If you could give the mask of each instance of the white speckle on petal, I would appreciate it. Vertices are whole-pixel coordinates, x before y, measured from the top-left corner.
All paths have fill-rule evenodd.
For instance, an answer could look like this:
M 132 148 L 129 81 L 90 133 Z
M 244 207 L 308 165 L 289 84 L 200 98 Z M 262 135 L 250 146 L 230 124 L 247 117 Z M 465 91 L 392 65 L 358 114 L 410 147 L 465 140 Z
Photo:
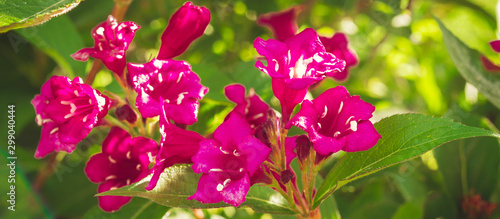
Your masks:
M 220 151 L 225 154 L 229 154 L 231 152 L 225 151 L 223 150 L 221 146 L 220 148 Z
M 116 179 L 117 178 L 116 175 L 111 175 L 105 178 L 106 182 L 107 180 Z
M 110 156 L 108 156 L 108 159 L 111 163 L 116 164 L 116 160 L 115 160 Z
M 216 190 L 220 192 L 221 191 L 223 190 L 224 186 L 223 184 L 218 184 L 216 188 Z
M 55 128 L 51 130 L 50 134 L 52 134 L 58 131 L 59 129 L 60 128 L 56 127 Z
M 184 98 L 185 94 L 188 94 L 188 92 L 181 92 L 178 97 L 177 100 L 177 105 L 180 105 L 182 101 Z
M 324 111 L 321 116 L 321 118 L 327 117 L 326 116 L 328 112 L 328 109 L 326 105 L 324 107 Z
M 339 108 L 338 113 L 339 114 L 343 108 L 343 101 L 341 101 L 340 104 Z
M 96 31 L 96 35 L 97 34 L 101 36 L 102 36 L 105 34 L 103 33 L 105 29 L 103 27 L 99 27 Z
M 353 131 L 357 131 L 357 122 L 355 121 L 351 121 L 350 124 L 350 129 Z

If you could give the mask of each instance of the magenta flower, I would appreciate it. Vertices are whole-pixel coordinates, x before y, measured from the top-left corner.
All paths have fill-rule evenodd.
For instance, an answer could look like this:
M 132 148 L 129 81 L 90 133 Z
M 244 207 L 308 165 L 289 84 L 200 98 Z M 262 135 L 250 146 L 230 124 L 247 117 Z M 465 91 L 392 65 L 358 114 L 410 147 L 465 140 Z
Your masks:
M 64 76 L 53 76 L 42 86 L 40 95 L 36 95 L 31 102 L 35 109 L 36 113 L 36 121 L 39 126 L 42 126 L 41 138 L 34 158 L 41 158 L 54 151 L 64 151 L 71 153 L 76 147 L 77 143 L 84 139 L 102 118 L 107 115 L 110 100 L 98 91 L 83 83 L 81 78 L 77 77 L 72 81 L 68 78 Z
M 124 130 L 118 127 L 112 127 L 102 144 L 102 152 L 91 156 L 84 169 L 85 173 L 91 182 L 99 184 L 98 189 L 99 193 L 115 189 L 135 183 L 149 175 L 150 171 L 148 167 L 150 163 L 150 158 L 156 155 L 158 148 L 157 143 L 153 140 L 142 137 L 131 138 L 130 134 Z M 128 203 L 133 197 L 115 196 L 98 196 L 100 208 L 108 212 L 118 211 L 122 206 Z
M 167 27 L 163 33 L 161 39 L 162 43 L 158 54 L 157 59 L 166 60 L 178 56 L 184 52 L 193 41 L 202 36 L 211 19 L 210 12 L 207 8 L 195 6 L 190 2 L 186 2 L 183 6 L 174 13 L 170 19 Z
M 174 164 L 185 163 L 192 163 L 192 157 L 199 151 L 199 144 L 202 140 L 206 140 L 201 135 L 195 132 L 182 129 L 170 123 L 163 114 L 160 118 L 160 132 L 162 136 L 160 146 L 160 150 L 156 158 L 156 163 L 153 169 L 153 176 L 145 190 L 151 190 L 155 187 L 160 176 L 166 168 L 173 166 Z
M 233 112 L 237 112 L 245 116 L 246 119 L 253 129 L 263 124 L 267 119 L 267 112 L 270 108 L 255 92 L 252 87 L 249 92 L 247 96 L 245 96 L 246 90 L 244 86 L 240 84 L 233 84 L 225 87 L 225 94 L 228 99 L 236 104 L 233 110 L 228 116 L 229 117 Z
M 282 42 L 296 34 L 298 30 L 298 26 L 296 21 L 298 13 L 302 10 L 302 6 L 296 6 L 284 11 L 277 12 L 273 12 L 265 14 L 260 15 L 257 20 L 257 24 L 259 25 L 268 27 L 273 33 L 274 37 L 278 40 Z
M 122 22 L 118 24 L 116 18 L 110 15 L 109 15 L 107 20 L 94 27 L 92 31 L 92 36 L 94 40 L 94 48 L 84 48 L 71 55 L 75 60 L 83 61 L 87 61 L 90 56 L 102 60 L 105 66 L 110 70 L 121 76 L 123 75 L 126 64 L 125 54 L 128 47 L 135 35 L 135 32 L 141 27 L 133 22 Z
M 327 73 L 327 76 L 331 77 L 338 81 L 344 81 L 348 78 L 349 74 L 349 68 L 354 66 L 358 64 L 358 59 L 356 54 L 354 50 L 351 50 L 348 46 L 348 42 L 347 38 L 344 33 L 336 32 L 331 38 L 325 37 L 319 37 L 320 41 L 324 44 L 326 52 L 332 53 L 336 57 L 345 61 L 346 62 L 346 66 L 344 70 L 339 72 L 331 72 Z
M 343 71 L 345 67 L 345 62 L 335 57 L 333 54 L 326 52 L 316 33 L 313 29 L 309 28 L 296 35 L 282 42 L 273 39 L 265 40 L 258 38 L 254 41 L 254 46 L 259 54 L 264 56 L 268 62 L 266 67 L 261 61 L 257 61 L 255 66 L 272 77 L 273 93 L 280 101 L 282 109 L 282 117 L 286 123 L 288 120 L 294 107 L 303 100 L 310 85 L 323 79 L 327 74 L 331 74 Z
M 233 114 L 214 131 L 214 139 L 207 139 L 201 142 L 199 151 L 193 158 L 194 165 L 192 167 L 195 173 L 203 173 L 199 181 L 197 191 L 195 194 L 188 198 L 190 200 L 194 199 L 204 203 L 216 203 L 223 201 L 234 206 L 238 206 L 245 201 L 245 197 L 251 185 L 250 178 L 255 173 L 270 154 L 271 149 L 252 136 L 250 125 L 246 121 L 243 115 L 236 113 L 231 113 Z
M 375 129 L 373 125 L 369 120 L 375 110 L 374 106 L 361 100 L 359 96 L 351 96 L 343 86 L 337 86 L 337 87 L 329 89 L 320 95 L 312 101 L 306 100 L 302 103 L 300 111 L 292 118 L 287 126 L 289 128 L 292 124 L 302 129 L 308 133 L 309 138 L 313 145 L 314 150 L 321 155 L 327 155 L 342 150 L 348 152 L 353 152 L 367 150 L 374 146 L 381 137 Z
M 138 96 L 136 100 L 136 106 L 143 117 L 154 117 L 162 114 L 162 106 L 165 106 L 165 112 L 168 119 L 171 119 L 177 123 L 192 125 L 195 121 L 196 123 L 199 105 L 198 101 L 208 92 L 208 88 L 201 85 L 198 75 L 191 70 L 191 66 L 186 61 L 164 60 L 153 59 L 149 62 L 144 64 L 138 64 L 128 63 L 127 67 Z

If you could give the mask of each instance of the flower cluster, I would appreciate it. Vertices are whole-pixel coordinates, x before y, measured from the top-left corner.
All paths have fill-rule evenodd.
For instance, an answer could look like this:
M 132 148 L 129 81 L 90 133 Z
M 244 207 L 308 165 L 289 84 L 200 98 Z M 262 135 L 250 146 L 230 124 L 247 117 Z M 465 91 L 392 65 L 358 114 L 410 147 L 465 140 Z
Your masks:
M 262 15 L 257 22 L 271 27 L 277 39 L 256 39 L 253 45 L 261 56 L 254 66 L 271 77 L 274 96 L 280 101 L 281 115 L 275 111 L 251 89 L 247 90 L 242 84 L 227 85 L 224 90 L 227 99 L 236 104 L 215 131 L 205 137 L 196 132 L 189 130 L 188 126 L 197 123 L 200 102 L 208 91 L 188 62 L 172 59 L 183 53 L 193 41 L 202 35 L 210 21 L 210 10 L 187 2 L 173 14 L 162 36 L 158 56 L 145 64 L 126 62 L 125 54 L 139 26 L 132 22 L 119 23 L 111 16 L 91 31 L 96 44 L 91 48 L 85 48 L 72 55 L 77 60 L 86 61 L 89 56 L 102 60 L 106 67 L 115 73 L 117 80 L 127 80 L 128 84 L 121 83 L 126 97 L 110 93 L 112 98 L 106 97 L 77 78 L 72 81 L 65 76 L 53 76 L 43 87 L 40 95 L 35 96 L 32 103 L 36 111 L 38 124 L 43 126 L 41 139 L 34 157 L 41 158 L 53 151 L 66 151 L 71 153 L 79 142 L 87 136 L 94 127 L 110 128 L 102 144 L 102 151 L 90 157 L 84 170 L 91 182 L 99 184 L 98 192 L 104 192 L 133 184 L 151 174 L 149 184 L 143 189 L 151 190 L 156 187 L 165 169 L 177 164 L 190 164 L 195 173 L 201 174 L 196 192 L 187 199 L 207 203 L 223 202 L 237 207 L 244 203 L 251 186 L 258 183 L 266 184 L 280 193 L 290 202 L 299 203 L 298 212 L 308 211 L 315 189 L 306 188 L 303 192 L 298 190 L 296 174 L 289 164 L 295 159 L 299 160 L 301 170 L 312 176 L 317 174 L 318 168 L 327 157 L 339 151 L 352 152 L 367 150 L 374 146 L 381 137 L 377 132 L 370 120 L 375 107 L 356 96 L 351 96 L 345 87 L 339 86 L 327 90 L 312 100 L 305 99 L 309 89 L 327 77 L 340 81 L 347 78 L 347 66 L 355 65 L 357 61 L 355 53 L 348 48 L 345 34 L 337 33 L 332 38 L 320 37 L 311 27 L 299 32 L 295 20 L 301 8 L 295 7 L 283 12 Z M 105 211 L 116 211 L 130 201 L 132 197 L 99 196 L 99 206 Z M 294 125 L 307 133 L 299 136 L 288 136 L 288 131 Z M 305 177 L 304 185 L 314 185 L 314 177 Z M 294 115 L 294 108 L 300 104 L 300 110 Z M 154 140 L 155 136 L 161 136 L 159 144 Z M 108 114 L 108 110 L 113 111 L 116 118 Z

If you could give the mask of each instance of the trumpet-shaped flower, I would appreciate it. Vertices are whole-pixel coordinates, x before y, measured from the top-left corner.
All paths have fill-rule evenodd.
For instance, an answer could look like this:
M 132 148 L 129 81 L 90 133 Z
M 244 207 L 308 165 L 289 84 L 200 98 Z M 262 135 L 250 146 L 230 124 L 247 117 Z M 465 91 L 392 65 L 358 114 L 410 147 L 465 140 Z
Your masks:
M 296 35 L 289 38 L 283 42 L 274 39 L 264 40 L 257 38 L 253 44 L 259 54 L 264 56 L 268 62 L 266 67 L 261 61 L 257 61 L 255 66 L 265 73 L 272 77 L 273 94 L 280 100 L 282 110 L 282 114 L 284 121 L 288 121 L 294 107 L 303 100 L 310 85 L 323 79 L 328 74 L 344 71 L 345 65 L 345 61 L 336 58 L 333 54 L 326 52 L 316 33 L 313 29 L 309 28 Z
M 64 76 L 53 76 L 42 86 L 40 95 L 36 95 L 31 102 L 35 109 L 36 113 L 36 121 L 39 126 L 42 126 L 42 131 L 40 141 L 37 149 L 35 153 L 35 158 L 41 158 L 53 151 L 65 151 L 70 153 L 75 149 L 77 144 L 87 136 L 90 132 L 107 113 L 110 104 L 110 100 L 98 91 L 83 83 L 81 78 L 77 77 L 72 80 Z
M 194 199 L 204 203 L 216 203 L 223 201 L 234 206 L 238 206 L 245 201 L 245 197 L 251 185 L 251 176 L 258 171 L 262 163 L 266 160 L 272 150 L 250 134 L 251 128 L 244 116 L 238 113 L 232 113 L 230 117 L 217 128 L 214 133 L 214 139 L 207 139 L 200 142 L 200 148 L 197 154 L 193 158 L 194 165 L 192 167 L 195 173 L 203 173 L 198 184 L 197 192 L 187 199 Z
M 354 50 L 350 49 L 348 46 L 348 42 L 347 38 L 344 33 L 336 32 L 331 38 L 325 37 L 319 37 L 324 46 L 326 51 L 333 54 L 336 57 L 345 61 L 346 65 L 344 70 L 339 72 L 333 72 L 327 73 L 327 76 L 331 77 L 338 81 L 344 81 L 348 78 L 349 74 L 349 68 L 350 68 L 358 64 L 358 58 Z
M 164 114 L 160 118 L 160 126 L 161 140 L 160 149 L 156 159 L 156 163 L 153 169 L 153 175 L 146 189 L 151 191 L 156 185 L 162 172 L 167 168 L 180 163 L 192 163 L 192 157 L 198 152 L 200 142 L 205 139 L 199 134 L 195 132 L 182 129 L 170 123 Z
M 341 150 L 348 152 L 353 152 L 367 150 L 374 146 L 381 137 L 375 129 L 370 120 L 375 109 L 374 106 L 361 100 L 359 96 L 351 96 L 343 86 L 337 86 L 326 91 L 312 101 L 306 100 L 302 103 L 300 111 L 291 119 L 287 127 L 294 125 L 302 129 L 308 133 L 309 138 L 313 145 L 314 150 L 321 155 L 328 155 Z
M 195 121 L 196 123 L 199 105 L 199 101 L 208 92 L 208 88 L 201 85 L 198 75 L 191 70 L 191 66 L 186 61 L 164 60 L 153 59 L 149 62 L 144 64 L 136 64 L 128 63 L 128 69 L 135 89 L 138 94 L 136 101 L 136 106 L 143 117 L 154 117 L 162 114 L 162 107 L 165 108 L 166 117 L 178 123 L 192 125 Z
M 84 48 L 71 55 L 75 60 L 84 61 L 88 60 L 89 56 L 94 58 L 101 59 L 106 67 L 120 76 L 123 75 L 126 64 L 125 54 L 128 47 L 135 35 L 135 32 L 141 27 L 133 22 L 122 22 L 118 24 L 116 18 L 110 15 L 107 20 L 94 27 L 92 31 L 92 36 L 94 40 L 94 48 Z
M 273 12 L 265 14 L 259 16 L 257 20 L 257 24 L 268 27 L 273 33 L 274 37 L 278 40 L 282 42 L 296 34 L 298 30 L 298 26 L 296 21 L 298 13 L 302 10 L 302 6 L 295 6 L 283 11 L 277 12 Z
M 150 172 L 149 167 L 151 157 L 156 155 L 158 148 L 157 142 L 143 137 L 137 137 L 133 138 L 124 130 L 118 127 L 112 127 L 102 144 L 102 152 L 91 156 L 84 169 L 85 173 L 91 182 L 99 184 L 98 189 L 99 193 L 119 188 L 136 182 L 146 177 Z M 122 206 L 128 203 L 133 197 L 115 196 L 98 196 L 100 208 L 108 212 L 118 211 Z
M 202 36 L 210 21 L 210 12 L 207 8 L 195 6 L 190 2 L 186 2 L 183 6 L 174 13 L 170 19 L 167 27 L 161 37 L 161 44 L 157 58 L 163 60 L 170 59 L 183 53 L 193 41 Z
M 233 110 L 228 116 L 233 112 L 237 112 L 245 116 L 246 119 L 253 129 L 263 124 L 267 119 L 267 112 L 270 108 L 268 104 L 263 101 L 255 92 L 252 88 L 245 97 L 246 90 L 244 86 L 240 84 L 233 84 L 225 87 L 225 94 L 228 99 L 236 104 Z

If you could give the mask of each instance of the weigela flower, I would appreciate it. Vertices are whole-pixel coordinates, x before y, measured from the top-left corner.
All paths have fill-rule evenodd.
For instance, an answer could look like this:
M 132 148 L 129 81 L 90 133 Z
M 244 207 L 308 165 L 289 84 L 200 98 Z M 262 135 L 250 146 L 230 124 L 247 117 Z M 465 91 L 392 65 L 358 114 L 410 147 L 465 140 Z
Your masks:
M 210 12 L 207 8 L 195 6 L 191 2 L 187 2 L 174 13 L 170 19 L 167 27 L 163 33 L 161 39 L 161 46 L 157 58 L 163 60 L 172 58 L 178 56 L 183 53 L 194 40 L 202 36 L 211 19 Z
M 237 104 L 232 111 L 228 116 L 234 112 L 237 112 L 245 116 L 246 119 L 253 129 L 263 124 L 267 119 L 267 112 L 270 108 L 268 104 L 263 101 L 255 92 L 252 88 L 245 97 L 246 91 L 244 86 L 240 84 L 233 84 L 225 87 L 225 94 L 228 99 Z
M 296 21 L 298 13 L 302 10 L 302 6 L 296 6 L 284 11 L 267 13 L 259 16 L 257 20 L 257 24 L 268 27 L 273 33 L 274 37 L 278 40 L 282 42 L 296 34 L 298 30 L 298 26 Z
M 161 139 L 160 150 L 156 158 L 156 163 L 153 169 L 153 175 L 148 186 L 146 188 L 147 190 L 151 190 L 155 187 L 160 176 L 166 168 L 173 166 L 174 164 L 185 163 L 185 164 L 192 163 L 192 158 L 198 151 L 200 142 L 205 139 L 199 134 L 195 132 L 182 129 L 170 123 L 164 115 L 160 117 L 160 132 L 162 137 Z
M 375 110 L 374 106 L 361 100 L 359 96 L 351 96 L 343 86 L 337 86 L 337 87 L 329 89 L 320 95 L 312 101 L 306 100 L 301 104 L 301 110 L 289 121 L 288 128 L 293 124 L 307 132 L 310 140 L 312 142 L 314 150 L 321 155 L 328 155 L 341 150 L 348 152 L 353 152 L 367 150 L 374 146 L 381 137 L 375 129 L 373 125 L 369 120 Z
M 345 61 L 346 62 L 346 66 L 344 70 L 339 72 L 331 72 L 327 73 L 327 76 L 331 77 L 338 81 L 344 81 L 348 78 L 349 74 L 349 68 L 354 66 L 358 64 L 358 59 L 356 54 L 354 50 L 351 50 L 348 46 L 348 42 L 347 38 L 344 33 L 336 32 L 331 38 L 325 37 L 319 37 L 327 52 L 332 53 L 336 57 Z
M 71 55 L 75 60 L 83 61 L 87 61 L 90 56 L 99 59 L 101 59 L 106 67 L 120 76 L 122 76 L 126 65 L 125 53 L 134 37 L 136 31 L 141 27 L 133 22 L 122 22 L 118 24 L 116 18 L 110 15 L 109 15 L 107 20 L 94 27 L 92 31 L 92 36 L 94 40 L 94 48 L 84 48 Z
M 124 130 L 118 127 L 112 127 L 102 144 L 102 152 L 91 156 L 84 169 L 85 173 L 91 182 L 99 184 L 98 189 L 99 193 L 115 189 L 135 183 L 149 175 L 150 171 L 148 167 L 152 156 L 155 156 L 158 150 L 158 146 L 155 141 L 142 137 L 131 138 L 130 134 Z M 118 211 L 122 206 L 128 203 L 133 197 L 115 196 L 98 196 L 100 208 L 108 212 Z
M 135 89 L 138 94 L 136 101 L 136 105 L 142 116 L 148 118 L 157 116 L 162 114 L 162 107 L 165 106 L 165 113 L 168 119 L 171 119 L 177 123 L 192 125 L 196 121 L 199 107 L 199 101 L 208 92 L 208 88 L 201 85 L 199 76 L 191 70 L 191 66 L 186 61 L 164 60 L 153 59 L 149 62 L 144 64 L 138 64 L 128 63 L 127 67 Z
M 302 10 L 303 6 L 295 6 L 284 11 L 276 12 L 260 15 L 257 20 L 257 24 L 268 27 L 272 31 L 275 38 L 282 42 L 296 34 L 298 30 L 297 20 L 297 16 Z M 338 81 L 344 81 L 348 78 L 349 74 L 348 68 L 355 66 L 359 62 L 355 51 L 348 48 L 348 40 L 344 33 L 337 32 L 330 38 L 320 36 L 320 40 L 324 46 L 326 51 L 333 54 L 338 58 L 346 61 L 346 66 L 344 70 L 339 72 L 331 72 L 326 75 Z
M 216 203 L 223 201 L 234 206 L 238 206 L 245 201 L 245 197 L 251 185 L 250 178 L 255 173 L 270 154 L 271 149 L 251 135 L 251 129 L 244 116 L 238 113 L 233 113 L 230 117 L 217 128 L 214 133 L 214 139 L 207 139 L 200 142 L 200 148 L 198 152 L 192 159 L 194 163 L 192 167 L 195 173 L 203 173 L 199 181 L 197 191 L 195 194 L 188 198 L 190 200 L 194 199 L 204 203 Z
M 36 95 L 31 102 L 35 109 L 36 113 L 36 121 L 39 126 L 42 126 L 42 131 L 40 141 L 37 149 L 35 153 L 35 158 L 41 158 L 53 151 L 64 151 L 71 153 L 76 147 L 77 143 L 84 139 L 103 117 L 107 115 L 108 109 L 110 104 L 110 100 L 98 91 L 83 83 L 82 79 L 77 77 L 72 80 L 64 76 L 53 76 L 42 86 L 40 95 Z
M 345 65 L 345 61 L 336 58 L 333 54 L 326 52 L 316 33 L 313 29 L 309 28 L 296 35 L 282 42 L 273 39 L 265 40 L 258 38 L 254 41 L 254 46 L 259 54 L 265 57 L 267 61 L 267 67 L 261 61 L 257 61 L 255 66 L 272 77 L 273 94 L 280 100 L 282 110 L 282 118 L 287 121 L 294 107 L 303 100 L 310 85 L 323 79 L 328 74 L 344 71 Z

